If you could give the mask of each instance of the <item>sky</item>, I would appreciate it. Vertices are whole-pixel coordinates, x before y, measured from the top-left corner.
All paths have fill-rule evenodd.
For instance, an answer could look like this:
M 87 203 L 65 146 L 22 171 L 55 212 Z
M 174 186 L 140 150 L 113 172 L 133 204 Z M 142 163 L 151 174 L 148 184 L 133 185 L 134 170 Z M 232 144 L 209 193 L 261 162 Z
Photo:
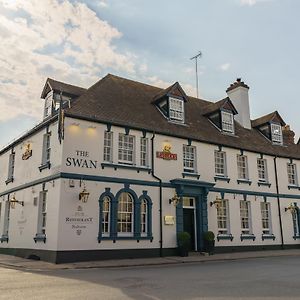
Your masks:
M 145 0 L 0 0 L 0 148 L 42 120 L 44 102 L 40 96 L 47 77 L 87 88 L 109 73 L 165 88 L 178 80 L 188 95 L 196 96 L 195 62 L 189 59 L 201 51 L 203 55 L 198 59 L 199 82 L 199 97 L 207 100 L 217 101 L 225 97 L 227 87 L 239 77 L 249 86 L 251 118 L 254 119 L 277 109 L 287 124 L 300 136 L 299 98 L 300 42 L 299 36 L 300 22 L 300 1 L 295 0 Z

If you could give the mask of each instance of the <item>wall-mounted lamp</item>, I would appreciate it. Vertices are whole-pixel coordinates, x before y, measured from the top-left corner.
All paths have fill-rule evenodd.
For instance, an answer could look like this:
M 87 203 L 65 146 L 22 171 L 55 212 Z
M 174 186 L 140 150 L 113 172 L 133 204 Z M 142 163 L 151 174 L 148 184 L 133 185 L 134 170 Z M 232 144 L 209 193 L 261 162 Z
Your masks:
M 222 199 L 221 199 L 217 197 L 216 198 L 214 201 L 210 202 L 210 204 L 211 208 L 214 204 L 216 208 L 219 208 L 222 202 Z
M 181 198 L 175 193 L 173 197 L 170 199 L 169 200 L 169 204 L 172 204 L 172 202 L 174 206 L 177 206 L 180 202 Z
M 86 189 L 85 184 L 83 189 L 79 194 L 79 201 L 83 201 L 81 202 L 86 203 L 88 200 L 90 194 Z
M 292 203 L 291 202 L 289 206 L 285 208 L 285 212 L 289 211 L 293 214 L 296 213 L 297 209 L 297 207 Z
M 16 204 L 16 203 L 22 205 L 20 206 L 24 206 L 24 201 L 20 201 L 16 199 L 15 194 L 14 194 L 12 198 L 9 200 L 11 208 L 14 209 Z

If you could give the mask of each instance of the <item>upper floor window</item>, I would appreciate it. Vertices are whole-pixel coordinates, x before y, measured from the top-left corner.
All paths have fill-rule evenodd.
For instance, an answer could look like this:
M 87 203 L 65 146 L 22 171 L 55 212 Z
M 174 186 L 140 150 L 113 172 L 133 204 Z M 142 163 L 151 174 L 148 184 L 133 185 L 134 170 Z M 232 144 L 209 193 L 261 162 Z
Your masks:
M 270 203 L 266 202 L 261 202 L 260 205 L 261 209 L 262 225 L 262 233 L 265 234 L 271 234 L 271 227 L 270 210 Z
M 222 126 L 222 130 L 229 133 L 234 133 L 234 121 L 233 114 L 232 112 L 222 111 L 221 112 Z
M 8 174 L 7 181 L 6 179 L 6 184 L 8 184 L 8 183 L 13 181 L 14 179 L 15 160 L 15 154 L 13 151 L 9 156 Z
M 283 143 L 282 130 L 281 125 L 272 123 L 271 126 L 271 134 L 272 142 L 277 144 L 281 144 Z
M 261 181 L 266 182 L 268 181 L 267 170 L 267 163 L 266 159 L 258 158 L 257 160 L 258 176 L 258 180 Z
M 252 232 L 251 228 L 250 209 L 250 202 L 248 201 L 241 200 L 240 203 L 240 211 L 241 229 L 241 233 L 244 234 L 251 234 Z
M 196 147 L 193 146 L 183 145 L 183 160 L 184 172 L 191 172 L 196 173 Z
M 47 133 L 43 135 L 43 143 L 42 156 L 42 160 L 40 168 L 39 166 L 40 171 L 46 168 L 50 168 L 50 157 L 51 151 L 50 142 L 51 134 L 52 133 L 48 132 Z
M 185 101 L 170 97 L 169 100 L 169 115 L 170 119 L 179 121 L 183 122 L 184 120 L 184 102 Z
M 149 161 L 148 163 L 149 158 L 148 151 L 148 138 L 143 138 L 143 136 L 140 140 L 140 165 L 145 167 L 149 166 Z
M 51 91 L 47 96 L 45 100 L 44 117 L 45 118 L 51 115 L 52 114 L 53 102 L 53 92 Z
M 217 206 L 217 215 L 218 233 L 221 234 L 230 234 L 229 227 L 229 217 L 228 200 L 224 200 L 223 198 Z
M 104 136 L 104 142 L 103 157 L 104 161 L 109 162 L 113 162 L 113 133 L 111 132 L 105 131 Z
M 289 185 L 298 185 L 297 173 L 296 164 L 292 163 L 288 163 L 287 166 L 288 181 Z
M 247 156 L 241 155 L 237 155 L 237 161 L 238 175 L 238 179 L 248 180 L 249 178 L 248 173 L 248 169 Z
M 226 165 L 226 153 L 222 151 L 215 151 L 215 174 L 218 176 L 227 176 Z
M 131 135 L 119 134 L 118 156 L 118 159 L 120 163 L 129 164 L 134 164 L 134 150 L 135 146 L 134 142 L 135 142 L 134 136 Z

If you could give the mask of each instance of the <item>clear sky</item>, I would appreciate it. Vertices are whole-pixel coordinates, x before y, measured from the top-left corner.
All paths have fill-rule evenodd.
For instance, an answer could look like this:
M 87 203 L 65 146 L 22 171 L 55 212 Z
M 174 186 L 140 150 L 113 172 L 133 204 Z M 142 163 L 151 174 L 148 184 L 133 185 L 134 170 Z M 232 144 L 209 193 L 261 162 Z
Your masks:
M 41 120 L 43 101 L 39 98 L 47 77 L 88 88 L 102 77 L 109 73 L 164 87 L 178 80 L 188 94 L 195 95 L 195 81 L 194 62 L 189 59 L 200 51 L 204 54 L 199 61 L 199 83 L 200 97 L 212 101 L 217 101 L 226 96 L 225 89 L 239 76 L 250 86 L 250 95 L 251 117 L 255 118 L 276 110 L 300 137 L 300 109 L 298 90 L 299 86 L 300 54 L 300 0 L 294 0 L 143 0 L 88 0 L 82 1 L 64 0 L 0 0 L 0 148 Z

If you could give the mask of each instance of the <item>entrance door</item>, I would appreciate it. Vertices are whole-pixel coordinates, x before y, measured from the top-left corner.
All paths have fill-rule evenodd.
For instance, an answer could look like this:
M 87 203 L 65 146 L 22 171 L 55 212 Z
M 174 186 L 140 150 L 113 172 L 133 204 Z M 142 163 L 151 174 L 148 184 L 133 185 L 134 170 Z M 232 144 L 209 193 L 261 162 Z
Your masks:
M 183 215 L 184 231 L 188 232 L 189 233 L 191 237 L 191 241 L 190 250 L 194 251 L 195 249 L 195 222 L 194 213 L 194 209 L 186 208 L 184 208 L 183 211 Z

